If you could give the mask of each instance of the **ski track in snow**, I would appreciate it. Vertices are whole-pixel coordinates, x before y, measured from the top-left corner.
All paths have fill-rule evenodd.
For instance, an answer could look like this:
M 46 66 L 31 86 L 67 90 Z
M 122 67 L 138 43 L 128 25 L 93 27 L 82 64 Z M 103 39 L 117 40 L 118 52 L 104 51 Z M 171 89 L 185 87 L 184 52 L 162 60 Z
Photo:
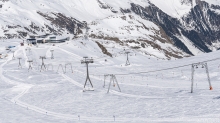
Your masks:
M 10 61 L 9 59 L 8 61 L 7 61 L 1 65 L 1 74 L 0 74 L 2 79 L 6 82 L 12 84 L 16 84 L 14 85 L 21 86 L 22 88 L 22 92 L 18 95 L 10 100 L 13 103 L 15 103 L 20 106 L 29 109 L 27 110 L 32 110 L 42 114 L 46 114 L 47 115 L 56 117 L 66 119 L 73 120 L 77 120 L 79 119 L 77 115 L 62 114 L 60 113 L 53 112 L 40 108 L 37 107 L 23 102 L 18 99 L 20 98 L 28 92 L 34 85 L 26 84 L 21 83 L 12 81 L 3 76 L 2 71 L 2 67 Z M 112 121 L 112 118 L 106 118 L 88 117 L 80 117 L 81 120 L 96 121 Z M 81 88 L 83 88 L 83 85 L 80 84 L 63 74 L 62 75 L 63 77 L 75 85 Z M 112 92 L 115 94 L 122 96 L 131 97 L 135 97 L 135 95 L 128 95 L 111 91 Z M 117 119 L 117 121 L 129 121 L 132 119 Z M 24 50 L 23 49 L 23 53 L 26 54 Z M 64 50 L 63 50 L 63 51 L 67 52 Z M 147 120 L 146 118 L 145 121 Z M 143 118 L 142 120 L 144 120 Z
M 2 73 L 2 67 L 9 61 L 7 61 L 1 65 L 1 69 L 0 73 L 1 77 L 4 81 L 9 83 L 11 84 L 15 84 L 19 86 L 21 86 L 23 91 L 18 95 L 10 100 L 13 103 L 15 103 L 20 106 L 29 109 L 27 110 L 32 110 L 39 113 L 48 115 L 49 116 L 53 116 L 59 118 L 71 120 L 79 120 L 78 116 L 76 115 L 63 114 L 49 111 L 45 109 L 39 108 L 35 106 L 25 103 L 19 100 L 19 98 L 20 98 L 28 92 L 34 85 L 26 84 L 21 83 L 12 81 L 4 77 Z M 91 117 L 80 117 L 81 120 L 90 121 L 113 121 L 113 119 L 111 118 L 92 117 Z M 148 121 L 151 119 L 145 119 L 147 118 L 141 119 L 136 119 L 136 120 L 132 118 L 133 119 L 125 118 L 119 118 L 121 119 L 117 119 L 117 121 Z M 141 97 L 136 97 L 136 95 L 130 95 L 121 93 L 114 91 L 110 91 L 114 94 L 121 96 L 131 97 L 138 98 L 146 98 L 146 97 L 139 96 Z M 70 78 L 63 74 L 62 75 L 63 77 L 75 85 L 81 88 L 84 86 L 76 82 Z M 170 121 L 167 119 L 163 119 L 168 121 Z M 149 97 L 147 98 L 151 98 L 153 97 Z M 173 119 L 170 120 L 173 121 Z M 181 119 L 180 121 L 182 121 Z
M 12 80 L 9 79 L 3 75 L 3 67 L 12 60 L 10 59 L 8 59 L 8 60 L 1 64 L 0 72 L 0 76 L 2 80 L 10 84 L 15 85 L 16 85 L 15 88 L 19 88 L 21 92 L 16 96 L 11 99 L 4 98 L 7 100 L 18 105 L 27 109 L 30 110 L 46 115 L 56 117 L 58 118 L 71 120 L 78 121 L 79 119 L 78 115 L 74 115 L 58 113 L 46 110 L 47 109 L 40 108 L 33 105 L 28 104 L 19 100 L 19 99 L 27 93 L 31 88 L 35 86 L 35 85 L 30 84 L 26 84 Z M 180 122 L 185 121 L 194 122 L 198 122 L 202 120 L 205 121 L 213 121 L 217 120 L 212 118 L 206 117 L 207 118 L 201 117 L 193 117 L 189 118 L 164 118 L 160 119 L 144 118 L 117 118 L 117 121 L 124 122 L 136 121 L 134 122 L 143 121 L 147 121 L 158 122 L 162 120 L 165 122 Z M 110 90 L 110 94 L 117 95 L 115 96 L 120 96 L 132 98 L 136 98 L 153 99 L 159 99 L 168 98 L 166 97 L 160 97 L 148 96 L 144 96 L 128 94 L 120 92 L 114 91 L 115 90 Z M 90 117 L 82 116 L 81 115 L 80 120 L 87 121 L 113 121 L 113 118 L 107 117 Z M 62 74 L 60 75 L 68 81 L 80 88 L 83 88 L 83 85 L 77 82 L 66 75 L 64 74 Z M 17 49 L 15 53 L 16 55 L 18 51 L 22 51 L 24 56 L 24 59 L 27 60 L 27 55 L 24 47 L 20 47 L 18 50 Z M 60 48 L 56 48 L 64 52 L 71 55 L 72 56 L 78 58 L 76 59 L 80 59 L 80 57 L 79 56 L 68 51 Z M 151 86 L 155 88 L 159 88 L 161 87 Z M 133 86 L 131 83 L 130 86 Z M 142 86 L 142 85 L 138 85 L 138 86 Z M 143 86 L 147 86 L 145 85 L 143 85 Z

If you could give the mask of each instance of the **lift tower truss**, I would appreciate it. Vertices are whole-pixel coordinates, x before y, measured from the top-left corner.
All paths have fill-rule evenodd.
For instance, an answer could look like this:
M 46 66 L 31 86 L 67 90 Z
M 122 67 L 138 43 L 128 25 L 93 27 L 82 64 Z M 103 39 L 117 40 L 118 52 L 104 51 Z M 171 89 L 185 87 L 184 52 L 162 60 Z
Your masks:
M 88 57 L 84 57 L 84 60 L 81 60 L 81 64 L 85 64 L 86 66 L 87 71 L 86 80 L 84 86 L 84 91 L 88 90 L 85 88 L 88 81 L 89 81 L 90 84 L 92 88 L 93 88 L 93 85 L 90 79 L 89 75 L 88 64 L 90 63 L 94 63 L 93 59 L 88 59 Z M 93 89 L 92 90 L 88 89 L 90 90 L 88 91 L 93 91 Z
M 192 69 L 191 80 L 191 93 L 193 93 L 194 78 L 195 69 L 199 67 L 199 66 L 203 66 L 201 67 L 206 69 L 206 72 L 209 85 L 209 89 L 212 90 L 213 90 L 210 79 L 209 73 L 208 66 L 206 62 L 202 62 L 204 63 L 196 63 L 192 64 L 192 68 L 191 71 Z
M 51 54 L 51 59 L 54 59 L 54 55 L 53 54 L 54 50 L 50 50 Z
M 125 53 L 127 56 L 127 58 L 125 66 L 126 66 L 130 65 L 129 58 L 128 56 L 130 52 L 125 52 Z
M 118 88 L 121 93 L 121 90 L 115 75 L 113 74 L 108 74 L 104 75 L 104 83 L 103 87 L 105 87 L 105 81 L 109 75 L 110 79 L 110 80 L 107 93 L 109 93 L 111 85 L 112 85 L 112 83 L 115 88 L 116 84 Z
M 40 69 L 40 73 L 42 70 L 46 70 L 46 66 L 44 62 L 44 58 L 45 59 L 47 58 L 44 56 L 40 56 L 40 58 L 42 61 L 41 68 Z
M 28 60 L 27 63 L 28 61 L 29 65 L 28 71 L 33 69 L 32 66 L 33 60 Z
M 19 61 L 18 68 L 22 68 L 21 61 L 22 58 L 20 56 L 18 59 Z
M 13 55 L 12 59 L 14 60 L 15 58 L 15 54 L 14 56 L 15 51 L 13 51 Z

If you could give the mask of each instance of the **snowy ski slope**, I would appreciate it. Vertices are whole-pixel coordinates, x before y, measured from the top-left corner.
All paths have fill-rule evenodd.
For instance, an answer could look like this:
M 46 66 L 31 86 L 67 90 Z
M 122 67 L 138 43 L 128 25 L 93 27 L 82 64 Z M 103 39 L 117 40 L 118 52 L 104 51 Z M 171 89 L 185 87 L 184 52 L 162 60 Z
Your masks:
M 129 49 L 125 50 L 131 52 L 129 56 L 131 66 L 125 66 L 126 57 L 122 47 L 115 45 L 113 49 L 110 44 L 108 50 L 114 55 L 113 58 L 103 55 L 97 44 L 93 40 L 85 41 L 81 39 L 74 40 L 52 46 L 52 44 L 41 44 L 37 47 L 33 46 L 19 46 L 20 40 L 13 39 L 1 42 L 0 49 L 4 56 L 8 53 L 8 57 L 0 59 L 0 103 L 1 107 L 0 114 L 0 122 L 5 123 L 9 122 L 54 123 L 81 122 L 115 122 L 121 122 L 126 123 L 131 122 L 135 123 L 148 122 L 161 123 L 165 122 L 182 123 L 215 123 L 220 122 L 220 102 L 219 63 L 220 59 L 208 62 L 209 71 L 213 90 L 210 92 L 205 69 L 200 66 L 195 72 L 195 78 L 194 93 L 190 93 L 191 77 L 191 68 L 190 64 L 218 58 L 219 51 L 208 54 L 203 54 L 193 57 L 177 60 L 173 59 L 169 61 L 158 59 L 144 55 L 139 52 L 135 52 Z M 83 87 L 86 75 L 86 69 L 84 65 L 79 62 L 86 56 L 94 58 L 94 64 L 89 64 L 90 76 L 95 90 L 83 92 Z M 106 79 L 106 85 L 103 89 L 104 79 L 104 74 L 115 74 L 120 86 L 121 92 L 118 91 L 117 87 L 111 86 L 109 95 L 107 91 L 109 82 L 109 78 Z M 46 56 L 45 64 L 50 66 L 47 71 L 40 71 L 38 66 L 42 63 L 38 56 Z M 68 62 L 72 64 L 73 71 L 68 66 L 65 73 L 60 68 L 58 71 L 58 67 L 61 63 L 64 67 Z M 5 50 L 5 46 L 13 45 L 17 47 L 12 49 L 16 58 L 13 61 L 13 53 Z M 33 59 L 33 70 L 28 71 L 28 60 Z M 18 68 L 18 57 L 22 58 L 21 62 L 22 68 Z M 50 59 L 51 54 L 49 50 L 53 49 L 55 59 Z M 184 65 L 186 66 L 173 69 L 166 69 Z M 157 72 L 149 72 L 147 71 L 156 71 Z

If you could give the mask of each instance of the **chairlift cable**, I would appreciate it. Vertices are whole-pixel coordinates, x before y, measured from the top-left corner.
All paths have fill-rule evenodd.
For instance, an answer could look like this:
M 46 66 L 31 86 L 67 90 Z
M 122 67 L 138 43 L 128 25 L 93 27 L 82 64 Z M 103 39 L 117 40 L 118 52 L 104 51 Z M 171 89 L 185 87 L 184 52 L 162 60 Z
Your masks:
M 200 62 L 193 63 L 185 65 L 179 66 L 168 68 L 158 70 L 148 71 L 139 72 L 133 73 L 119 74 L 113 74 L 116 75 L 122 76 L 125 75 L 129 75 L 138 74 L 153 73 L 163 71 L 175 69 L 184 67 L 189 66 L 193 65 L 191 64 L 196 64 L 200 63 L 209 62 L 213 61 L 220 60 L 220 58 L 214 58 L 216 59 L 212 59 Z M 102 75 L 96 75 L 92 74 L 92 75 L 97 76 L 104 76 Z

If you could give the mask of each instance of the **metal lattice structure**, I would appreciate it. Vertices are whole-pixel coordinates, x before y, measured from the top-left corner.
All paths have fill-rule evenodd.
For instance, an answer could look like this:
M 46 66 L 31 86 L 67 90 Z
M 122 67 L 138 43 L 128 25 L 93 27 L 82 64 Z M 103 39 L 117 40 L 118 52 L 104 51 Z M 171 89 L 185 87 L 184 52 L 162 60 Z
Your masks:
M 64 68 L 63 70 L 63 65 L 61 64 L 59 64 L 57 71 L 58 74 L 60 68 L 62 68 L 63 73 L 65 73 Z
M 127 58 L 125 66 L 126 66 L 130 65 L 129 58 L 128 56 L 130 52 L 125 52 L 125 53 L 127 56 Z
M 44 62 L 44 58 L 45 59 L 47 58 L 44 56 L 40 56 L 40 58 L 42 61 L 41 68 L 40 69 L 40 73 L 42 70 L 46 70 L 46 66 Z
M 20 57 L 18 58 L 19 62 L 18 68 L 22 68 L 21 61 L 22 58 Z
M 93 85 L 90 79 L 89 75 L 88 64 L 93 63 L 94 63 L 93 59 L 88 59 L 88 57 L 84 57 L 84 60 L 81 60 L 81 64 L 86 64 L 87 71 L 86 80 L 84 86 L 84 91 L 87 89 L 85 88 L 88 81 L 89 81 L 90 84 L 93 89 Z
M 121 93 L 121 90 L 115 75 L 113 74 L 106 74 L 108 75 L 104 75 L 104 83 L 103 87 L 105 87 L 105 81 L 107 77 L 110 77 L 110 80 L 107 93 L 109 93 L 111 85 L 112 85 L 112 83 L 115 88 L 116 84 L 118 88 Z
M 209 85 L 209 89 L 212 90 L 213 90 L 210 79 L 208 67 L 207 63 L 194 63 L 196 64 L 192 64 L 192 67 L 191 71 L 192 69 L 191 80 L 191 93 L 193 93 L 194 79 L 195 68 L 198 68 L 199 66 L 203 66 L 201 67 L 206 69 L 206 72 Z
M 33 60 L 28 60 L 27 63 L 28 61 L 29 65 L 28 71 L 33 69 L 32 66 Z
M 15 58 L 14 53 L 16 52 L 14 51 L 13 50 L 13 55 L 12 59 L 14 60 Z
M 73 74 L 72 64 L 71 63 L 67 63 L 66 65 L 65 63 L 65 73 L 67 72 L 67 68 L 69 65 Z
M 51 59 L 54 59 L 54 55 L 53 54 L 54 50 L 50 50 L 51 54 Z

